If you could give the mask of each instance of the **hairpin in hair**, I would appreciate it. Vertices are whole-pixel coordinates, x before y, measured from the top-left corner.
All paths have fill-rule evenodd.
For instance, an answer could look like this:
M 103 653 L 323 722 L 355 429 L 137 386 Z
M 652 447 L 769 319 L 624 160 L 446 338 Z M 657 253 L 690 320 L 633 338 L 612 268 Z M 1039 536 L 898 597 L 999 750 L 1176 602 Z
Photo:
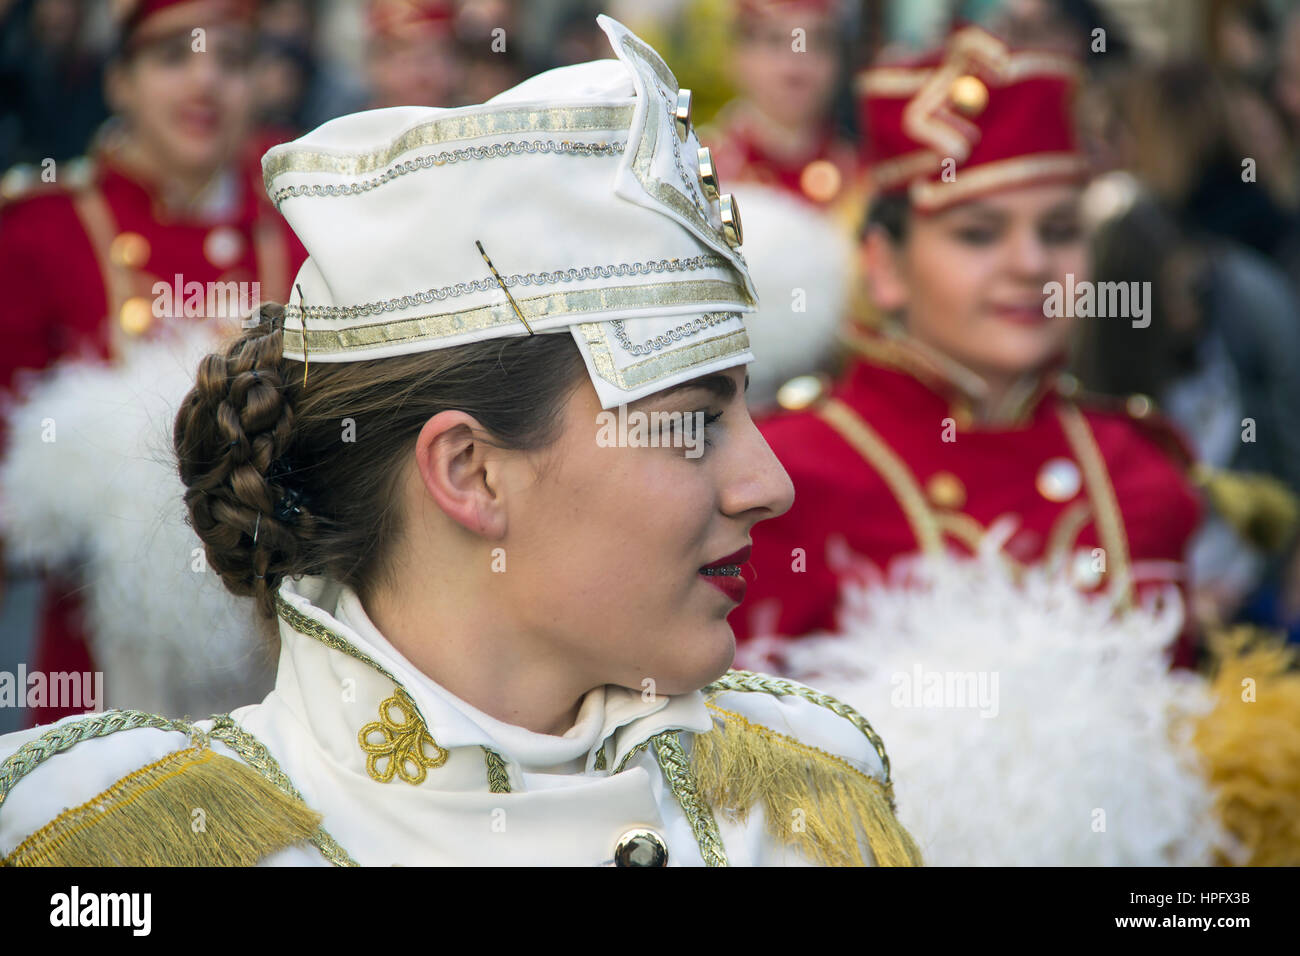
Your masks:
M 306 322 L 305 303 L 305 298 L 302 292 L 300 283 L 295 283 L 300 299 L 300 317 L 302 329 L 301 331 L 303 344 L 304 360 L 304 370 L 303 387 L 305 388 L 307 381 L 308 364 L 309 360 L 308 352 Z
M 529 325 L 520 308 L 511 294 L 502 278 L 486 253 L 481 241 L 475 239 L 475 245 L 505 294 L 516 314 L 530 335 L 535 334 Z

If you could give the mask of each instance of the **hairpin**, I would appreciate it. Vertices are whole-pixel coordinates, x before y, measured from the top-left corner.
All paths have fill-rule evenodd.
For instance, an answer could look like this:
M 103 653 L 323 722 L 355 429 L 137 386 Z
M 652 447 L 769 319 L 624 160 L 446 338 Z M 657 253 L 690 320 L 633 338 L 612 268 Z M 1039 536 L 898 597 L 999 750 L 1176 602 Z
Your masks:
M 302 292 L 300 283 L 295 283 L 300 299 L 300 317 L 302 329 L 301 331 L 303 344 L 304 360 L 304 370 L 303 387 L 305 388 L 307 381 L 308 363 L 309 359 L 308 352 L 306 323 L 305 298 Z
M 475 239 L 475 245 L 505 294 L 516 314 L 530 335 L 535 334 L 529 325 L 520 308 L 509 291 L 504 281 L 486 253 L 481 241 Z

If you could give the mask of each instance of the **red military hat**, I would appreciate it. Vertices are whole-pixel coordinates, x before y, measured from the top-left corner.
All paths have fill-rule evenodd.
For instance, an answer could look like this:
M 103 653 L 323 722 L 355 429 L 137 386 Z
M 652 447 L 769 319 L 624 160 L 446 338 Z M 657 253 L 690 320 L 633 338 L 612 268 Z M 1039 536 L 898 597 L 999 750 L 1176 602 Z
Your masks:
M 866 145 L 865 161 L 880 192 L 906 191 L 915 209 L 933 211 L 1001 189 L 1045 182 L 1081 181 L 1088 177 L 1087 161 L 1078 146 L 1072 105 L 1081 70 L 1078 60 L 1063 52 L 1048 50 L 1014 50 L 997 37 L 980 28 L 968 25 L 952 33 L 941 51 L 907 63 L 869 68 L 857 75 L 855 88 Z
M 256 18 L 258 4 L 256 0 L 118 0 L 114 12 L 119 29 L 119 41 L 122 48 L 136 47 L 179 31 L 188 31 L 211 23 L 237 20 L 250 22 Z
M 450 0 L 371 0 L 368 7 L 368 20 L 372 36 L 387 39 L 401 39 L 451 33 L 455 10 Z
M 737 15 L 743 17 L 755 17 L 778 12 L 801 11 L 822 14 L 838 14 L 844 5 L 842 0 L 734 0 Z

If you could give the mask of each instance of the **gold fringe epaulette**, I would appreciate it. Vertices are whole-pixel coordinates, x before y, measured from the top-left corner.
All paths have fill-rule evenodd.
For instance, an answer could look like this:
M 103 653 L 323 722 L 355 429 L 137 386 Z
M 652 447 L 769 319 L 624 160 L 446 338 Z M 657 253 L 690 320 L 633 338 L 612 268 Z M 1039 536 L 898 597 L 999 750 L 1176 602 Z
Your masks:
M 1261 866 L 1300 865 L 1300 671 L 1296 670 L 1296 653 L 1278 637 L 1252 627 L 1239 627 L 1210 636 L 1215 657 L 1213 678 L 1214 708 L 1198 723 L 1194 742 L 1207 762 L 1207 777 L 1214 790 L 1219 818 L 1244 850 L 1242 862 Z
M 235 760 L 199 746 L 179 751 L 131 773 L 86 803 L 66 811 L 24 840 L 2 863 L 10 866 L 251 866 L 273 852 L 312 838 L 320 823 L 320 815 L 300 801 L 276 788 L 256 771 Z
M 1197 485 L 1203 489 L 1213 508 L 1243 539 L 1266 552 L 1280 551 L 1291 541 L 1300 522 L 1300 501 L 1283 482 L 1267 474 L 1231 471 L 1198 465 L 1191 474 Z
M 797 683 L 750 672 L 733 670 L 704 689 L 715 721 L 715 730 L 694 736 L 692 767 L 699 791 L 709 805 L 732 821 L 744 821 L 754 806 L 762 806 L 768 831 L 775 840 L 797 846 L 808 858 L 823 865 L 846 866 L 871 864 L 861 851 L 864 840 L 877 866 L 921 866 L 924 862 L 916 842 L 896 816 L 888 758 L 882 741 L 862 716 L 841 701 Z M 777 696 L 798 696 L 834 712 L 861 731 L 880 757 L 885 779 L 879 781 L 845 759 L 753 722 L 712 702 L 723 691 L 761 692 Z

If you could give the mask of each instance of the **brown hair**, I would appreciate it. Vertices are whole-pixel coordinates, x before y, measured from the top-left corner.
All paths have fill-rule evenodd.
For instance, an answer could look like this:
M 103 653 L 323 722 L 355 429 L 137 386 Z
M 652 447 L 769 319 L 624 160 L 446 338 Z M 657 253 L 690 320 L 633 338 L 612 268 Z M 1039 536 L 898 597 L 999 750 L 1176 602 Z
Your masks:
M 505 338 L 400 357 L 344 363 L 310 363 L 308 384 L 303 385 L 303 363 L 283 356 L 283 305 L 268 303 L 259 307 L 260 324 L 231 341 L 223 352 L 206 355 L 176 418 L 173 435 L 190 521 L 205 546 L 208 562 L 233 594 L 253 597 L 267 619 L 275 617 L 275 594 L 285 575 L 322 574 L 351 587 L 364 598 L 383 573 L 402 518 L 394 504 L 402 465 L 425 421 L 442 410 L 459 409 L 475 417 L 488 433 L 483 439 L 499 447 L 534 450 L 546 447 L 557 438 L 560 409 L 582 379 L 583 361 L 570 334 L 549 334 Z

